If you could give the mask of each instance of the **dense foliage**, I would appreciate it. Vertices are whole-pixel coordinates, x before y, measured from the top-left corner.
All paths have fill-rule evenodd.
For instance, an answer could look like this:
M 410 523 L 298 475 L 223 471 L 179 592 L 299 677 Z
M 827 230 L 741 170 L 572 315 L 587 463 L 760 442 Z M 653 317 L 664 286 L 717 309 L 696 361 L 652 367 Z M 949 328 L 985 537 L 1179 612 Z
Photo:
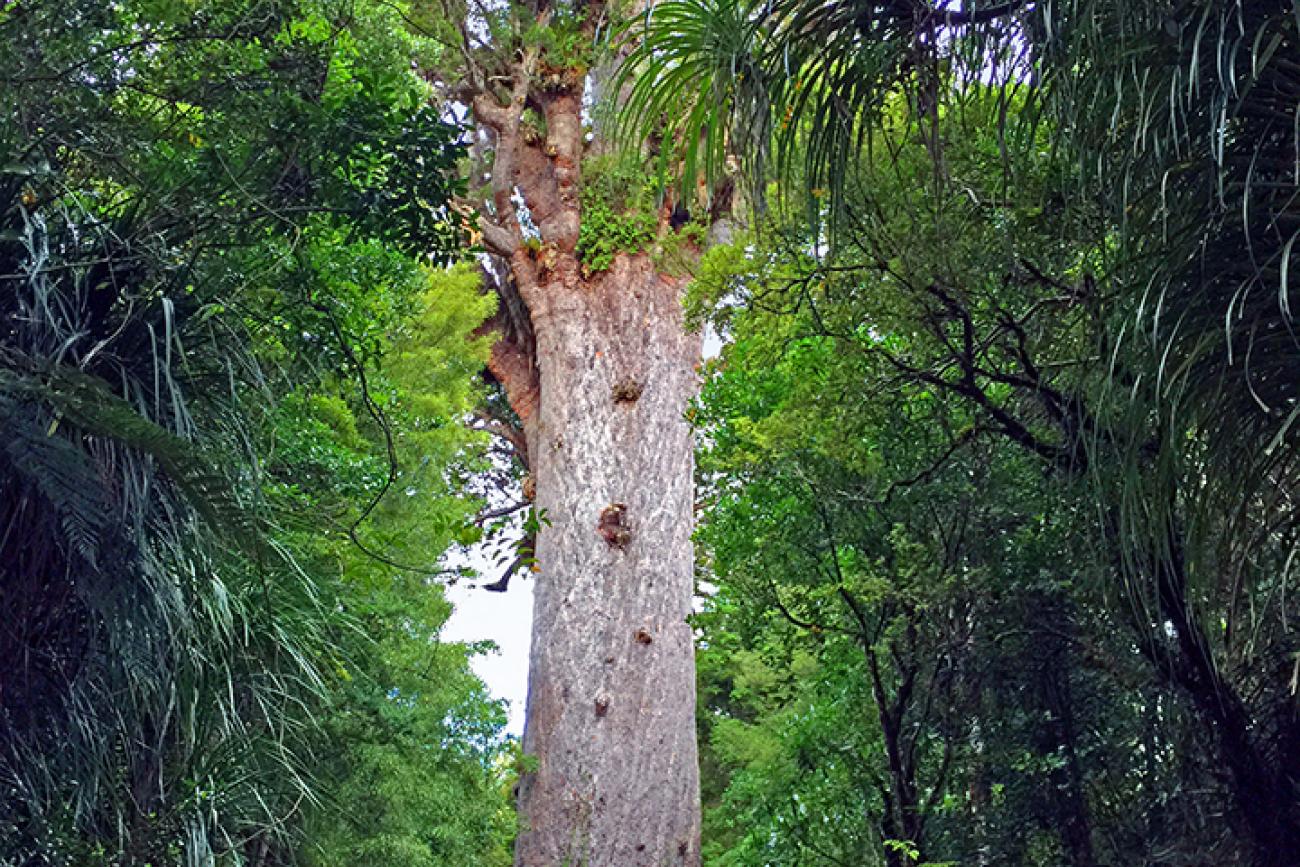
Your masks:
M 469 649 L 436 641 L 449 610 L 436 583 L 441 557 L 476 509 L 460 492 L 483 446 L 461 423 L 479 398 L 473 384 L 487 347 L 469 336 L 492 310 L 471 275 L 433 270 L 458 252 L 460 229 L 446 206 L 455 192 L 460 133 L 429 108 L 427 87 L 410 67 L 418 46 L 393 8 L 348 0 L 198 0 L 183 2 L 34 2 L 0 3 L 0 421 L 0 594 L 6 609 L 0 657 L 0 864 L 500 864 L 511 829 L 499 767 L 503 712 L 468 671 Z
M 1044 466 L 1048 418 L 1015 391 L 1024 361 L 1061 371 L 1055 387 L 1077 391 L 1087 385 L 1088 309 L 1044 276 L 1088 268 L 1087 246 L 1065 243 L 1087 226 L 1038 205 L 1061 177 L 1048 160 L 1022 167 L 1013 190 L 1002 191 L 995 140 L 982 134 L 992 106 L 973 100 L 955 117 L 947 167 L 957 188 L 941 197 L 927 183 L 928 157 L 911 142 L 862 172 L 874 215 L 833 270 L 809 255 L 802 230 L 777 229 L 767 242 L 714 250 L 696 288 L 724 292 L 743 309 L 724 318 L 733 340 L 708 385 L 697 417 L 711 443 L 701 458 L 709 504 L 700 536 L 716 587 L 702 616 L 702 700 L 714 775 L 709 799 L 713 858 L 720 863 L 807 863 L 989 863 L 1058 864 L 1127 863 L 1155 855 L 1194 864 L 1208 852 L 1230 864 L 1220 825 L 1202 818 L 1222 803 L 1211 758 L 1187 747 L 1195 735 L 1185 701 L 1161 688 L 1119 600 L 1086 480 L 1067 467 Z M 960 368 L 967 327 L 977 348 L 975 386 Z
M 712 745 L 713 857 L 723 863 L 809 863 L 1294 863 L 1300 824 L 1295 584 L 1296 382 L 1300 380 L 1289 265 L 1296 235 L 1296 10 L 1291 3 L 989 3 L 956 10 L 913 4 L 678 1 L 638 20 L 627 121 L 671 141 L 687 174 L 715 187 L 739 166 L 748 185 L 755 235 L 705 257 L 697 284 L 702 310 L 733 336 L 702 403 L 708 500 L 701 537 L 716 592 L 702 618 L 704 725 Z

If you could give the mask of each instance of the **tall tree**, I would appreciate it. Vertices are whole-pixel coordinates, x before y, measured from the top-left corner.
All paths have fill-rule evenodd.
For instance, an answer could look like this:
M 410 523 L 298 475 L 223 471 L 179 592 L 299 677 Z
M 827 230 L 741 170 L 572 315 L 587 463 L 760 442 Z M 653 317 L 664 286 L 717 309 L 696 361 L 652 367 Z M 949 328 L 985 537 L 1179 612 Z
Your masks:
M 604 132 L 590 123 L 583 100 L 603 88 L 595 39 L 621 11 L 614 3 L 530 0 L 493 11 L 473 5 L 458 12 L 459 56 L 448 95 L 472 109 L 488 191 L 481 221 L 482 244 L 498 263 L 494 287 L 502 299 L 490 369 L 513 409 L 510 435 L 529 474 L 538 526 L 535 544 L 536 595 L 524 751 L 535 758 L 520 784 L 521 829 L 515 856 L 519 865 L 691 865 L 699 860 L 698 774 L 694 722 L 694 665 L 689 613 L 693 586 L 692 519 L 693 440 L 684 412 L 695 390 L 700 338 L 685 327 L 681 301 L 685 281 L 669 262 L 699 234 L 686 225 L 641 157 L 621 158 L 606 149 Z

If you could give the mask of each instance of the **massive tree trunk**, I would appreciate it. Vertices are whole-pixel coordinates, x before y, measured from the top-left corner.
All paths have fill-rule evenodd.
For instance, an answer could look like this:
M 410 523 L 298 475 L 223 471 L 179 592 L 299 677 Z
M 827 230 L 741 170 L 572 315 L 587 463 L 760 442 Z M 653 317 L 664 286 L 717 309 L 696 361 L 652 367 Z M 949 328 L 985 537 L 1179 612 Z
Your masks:
M 597 146 L 584 132 L 581 108 L 586 69 L 536 47 L 521 49 L 507 68 L 472 65 L 464 94 L 478 123 L 492 137 L 491 206 L 481 224 L 484 246 L 501 261 L 499 335 L 490 366 L 510 400 L 521 429 L 510 434 L 529 467 L 540 526 L 536 537 L 535 606 L 524 751 L 533 757 L 519 784 L 520 829 L 515 864 L 531 867 L 699 864 L 699 809 L 692 632 L 686 621 L 693 593 L 693 442 L 685 413 L 696 386 L 700 339 L 686 331 L 681 304 L 684 279 L 659 273 L 649 252 L 627 250 L 602 270 L 580 260 L 581 176 L 584 154 Z M 665 204 L 658 218 L 661 239 L 674 230 Z M 551 13 L 541 8 L 537 23 L 546 28 Z M 467 36 L 466 58 L 475 57 Z
M 692 436 L 683 414 L 694 389 L 699 340 L 683 331 L 679 281 L 656 274 L 647 256 L 620 256 L 607 274 L 590 281 L 571 272 L 548 283 L 533 314 L 540 379 L 540 407 L 529 437 L 539 510 L 547 522 L 538 536 L 535 615 L 524 751 L 537 757 L 537 769 L 521 783 L 520 806 L 526 824 L 517 843 L 517 865 L 675 865 L 698 863 L 698 774 L 694 724 L 693 636 L 687 623 L 692 591 Z

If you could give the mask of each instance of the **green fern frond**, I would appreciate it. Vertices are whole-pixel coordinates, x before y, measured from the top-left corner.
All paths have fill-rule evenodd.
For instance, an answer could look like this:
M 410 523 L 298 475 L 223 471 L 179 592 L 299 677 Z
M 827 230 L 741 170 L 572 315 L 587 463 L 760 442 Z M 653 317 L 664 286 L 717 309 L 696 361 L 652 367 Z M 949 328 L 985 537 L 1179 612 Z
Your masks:
M 16 402 L 0 391 L 0 426 L 10 434 L 3 447 L 10 473 L 26 482 L 28 488 L 39 492 L 59 514 L 67 548 L 92 568 L 96 568 L 101 541 L 109 534 L 111 506 L 105 492 L 103 477 L 83 449 L 56 432 L 57 423 L 51 414 L 30 403 Z

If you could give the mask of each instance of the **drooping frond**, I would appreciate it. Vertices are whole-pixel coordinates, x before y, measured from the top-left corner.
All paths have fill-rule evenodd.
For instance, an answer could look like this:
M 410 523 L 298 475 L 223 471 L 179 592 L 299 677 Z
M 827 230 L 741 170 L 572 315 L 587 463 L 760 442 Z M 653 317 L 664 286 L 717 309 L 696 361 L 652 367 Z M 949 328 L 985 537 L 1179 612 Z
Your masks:
M 768 73 L 759 62 L 764 18 L 749 0 L 678 0 L 650 6 L 630 24 L 623 37 L 632 47 L 618 74 L 615 85 L 628 91 L 618 117 L 617 136 L 628 142 L 650 141 L 662 163 L 680 178 L 690 200 L 697 179 L 709 190 L 724 171 L 729 154 L 747 162 L 752 177 L 763 177 L 770 109 Z
M 1023 3 L 1002 3 L 972 14 L 951 13 L 928 5 L 854 2 L 810 3 L 798 0 L 756 3 L 745 0 L 670 0 L 653 5 L 629 24 L 625 38 L 634 46 L 623 67 L 622 77 L 633 82 L 632 98 L 622 112 L 622 135 L 627 142 L 655 136 L 660 127 L 672 130 L 674 169 L 688 186 L 702 174 L 710 185 L 728 156 L 744 167 L 761 206 L 768 179 L 780 178 L 780 199 L 807 209 L 812 219 L 836 218 L 856 163 L 865 157 L 872 135 L 901 93 L 906 95 L 912 112 L 894 112 L 896 121 L 916 124 L 919 131 L 935 136 L 935 114 L 960 71 L 970 81 L 983 62 L 973 46 L 982 46 L 1004 63 L 1003 80 L 1023 67 L 1023 48 L 1009 51 L 990 34 L 1019 35 Z

